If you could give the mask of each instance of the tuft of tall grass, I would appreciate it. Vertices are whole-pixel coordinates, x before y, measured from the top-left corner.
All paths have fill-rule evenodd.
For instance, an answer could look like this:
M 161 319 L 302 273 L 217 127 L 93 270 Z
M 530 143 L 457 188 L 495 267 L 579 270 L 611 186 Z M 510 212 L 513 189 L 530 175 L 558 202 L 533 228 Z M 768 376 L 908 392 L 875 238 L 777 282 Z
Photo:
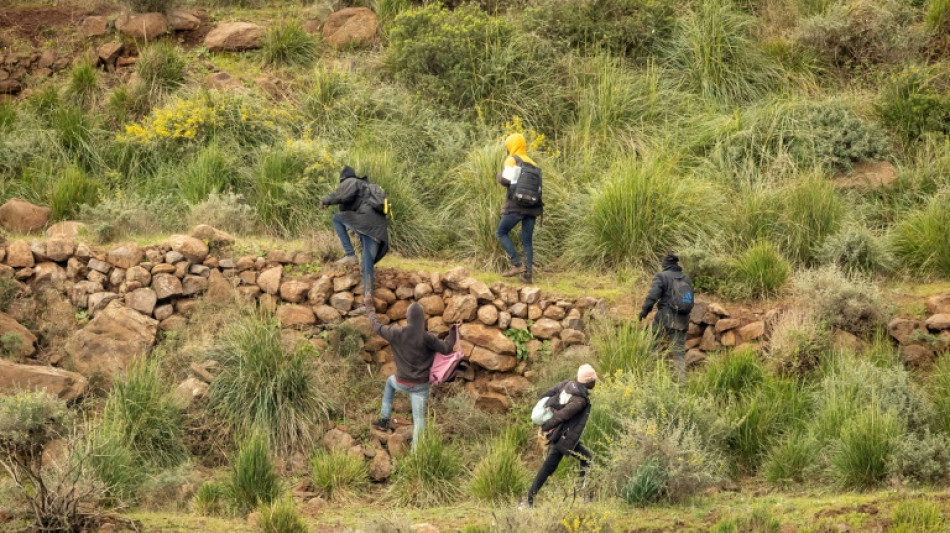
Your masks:
M 238 173 L 237 168 L 227 149 L 222 147 L 215 143 L 203 148 L 196 157 L 185 165 L 175 182 L 184 200 L 192 204 L 197 204 L 206 200 L 210 194 L 230 192 L 238 183 Z M 181 168 L 179 163 L 176 167 Z
M 103 423 L 110 426 L 120 435 L 123 443 L 131 449 L 139 460 L 163 468 L 177 466 L 189 456 L 183 441 L 182 413 L 172 398 L 171 389 L 162 373 L 157 360 L 151 359 L 147 361 L 132 363 L 124 377 L 115 383 L 103 411 Z
M 288 352 L 283 352 L 279 325 L 271 320 L 246 317 L 229 327 L 215 357 L 221 364 L 221 371 L 209 388 L 209 409 L 224 420 L 237 437 L 246 437 L 256 430 L 261 432 L 271 446 L 281 452 L 296 449 L 308 449 L 316 439 L 319 424 L 328 417 L 329 406 L 315 380 L 312 361 L 312 349 L 307 345 L 301 345 Z
M 612 376 L 618 372 L 641 374 L 652 369 L 655 361 L 654 354 L 655 336 L 652 330 L 648 328 L 640 328 L 638 323 L 628 320 L 618 320 L 601 321 L 594 325 L 591 337 L 591 344 L 594 351 L 599 357 L 597 367 L 602 376 Z
M 318 192 L 311 181 L 305 174 L 308 166 L 307 160 L 297 151 L 279 148 L 263 148 L 258 154 L 256 163 L 248 172 L 247 200 L 256 212 L 261 225 L 272 231 L 287 234 L 294 234 L 298 231 L 311 225 L 318 207 L 317 200 Z
M 604 183 L 592 191 L 589 208 L 579 219 L 568 246 L 568 253 L 579 263 L 615 266 L 628 265 L 657 265 L 662 255 L 700 240 L 715 221 L 719 198 L 715 191 L 705 184 L 685 176 L 679 176 L 672 162 L 659 160 L 643 162 L 627 157 L 611 168 Z
M 53 186 L 49 199 L 49 206 L 51 210 L 51 218 L 56 221 L 71 218 L 78 214 L 82 205 L 94 206 L 98 201 L 103 187 L 101 183 L 75 164 L 63 169 Z
M 944 432 L 950 433 L 950 357 L 943 356 L 937 359 L 934 365 L 928 386 L 929 397 L 934 406 L 935 414 L 935 424 L 936 428 Z
M 290 20 L 275 24 L 268 29 L 262 41 L 262 53 L 265 64 L 279 66 L 309 66 L 316 60 L 317 44 L 313 36 L 305 30 L 299 21 Z
M 102 168 L 103 164 L 100 136 L 102 132 L 97 122 L 93 117 L 86 115 L 79 106 L 64 105 L 52 110 L 49 119 L 50 125 L 64 153 L 65 157 L 71 159 L 77 164 L 90 171 Z
M 829 181 L 818 175 L 811 175 L 804 178 L 787 189 L 783 195 L 783 228 L 785 232 L 785 239 L 779 242 L 790 259 L 802 263 L 812 262 L 821 243 L 827 236 L 835 234 L 839 228 L 846 212 L 845 204 Z
M 728 408 L 733 422 L 732 427 L 727 439 L 728 446 L 737 459 L 739 467 L 751 472 L 757 471 L 773 442 L 781 435 L 802 426 L 810 412 L 812 402 L 809 396 L 796 381 L 780 378 L 769 378 L 761 388 L 753 393 L 747 393 Z
M 929 27 L 934 30 L 939 30 L 947 25 L 950 21 L 950 1 L 946 0 L 930 0 L 927 7 L 926 22 Z
M 0 134 L 1 134 L 13 129 L 17 121 L 17 113 L 16 109 L 10 101 L 0 102 Z
M 266 436 L 255 432 L 242 442 L 237 455 L 231 465 L 229 484 L 233 507 L 240 513 L 247 513 L 262 504 L 270 504 L 278 498 L 281 492 L 279 476 L 276 472 L 272 462 Z
M 936 196 L 924 207 L 908 214 L 892 229 L 891 240 L 896 255 L 902 263 L 917 272 L 928 274 L 936 273 L 945 276 L 950 276 L 950 249 L 945 244 L 950 241 L 950 211 L 946 207 L 950 194 L 943 193 Z
M 894 257 L 883 239 L 874 234 L 870 229 L 856 222 L 845 223 L 839 232 L 826 238 L 817 254 L 817 258 L 823 263 L 836 265 L 847 274 L 865 274 L 869 275 L 888 272 L 895 267 Z
M 114 502 L 125 503 L 130 503 L 135 501 L 141 488 L 147 479 L 147 471 L 142 466 L 142 459 L 135 453 L 127 442 L 125 434 L 117 424 L 99 423 L 87 435 L 90 445 L 95 452 L 89 458 L 92 474 L 107 487 L 107 494 Z
M 889 473 L 888 463 L 902 432 L 899 422 L 889 413 L 885 413 L 872 407 L 849 421 L 842 430 L 840 441 L 831 458 L 831 464 L 834 477 L 843 487 L 865 489 L 875 487 L 884 481 Z
M 657 460 L 650 460 L 638 466 L 634 472 L 628 479 L 621 492 L 621 496 L 626 503 L 633 505 L 645 505 L 659 501 L 666 489 L 666 472 Z
M 706 98 L 722 104 L 729 104 L 748 101 L 763 95 L 776 85 L 781 75 L 779 67 L 766 56 L 754 37 L 753 19 L 740 11 L 733 2 L 726 0 L 702 0 L 692 12 L 679 20 L 670 51 L 670 66 L 680 73 L 685 86 Z
M 159 96 L 173 91 L 181 87 L 185 81 L 185 72 L 187 61 L 174 45 L 166 42 L 159 42 L 150 45 L 143 50 L 136 64 L 136 72 L 145 85 L 149 94 Z
M 928 133 L 949 133 L 950 127 L 946 119 L 950 111 L 950 77 L 945 70 L 933 67 L 923 67 L 912 65 L 895 74 L 885 82 L 875 103 L 875 107 L 884 125 L 895 131 L 907 142 L 915 142 Z
M 260 517 L 258 523 L 259 528 L 262 533 L 307 533 L 310 531 L 305 522 L 301 517 L 292 498 L 290 497 L 282 497 L 269 504 L 263 504 L 259 507 Z
M 856 274 L 849 276 L 832 266 L 799 273 L 795 281 L 795 290 L 802 305 L 812 309 L 817 319 L 835 328 L 842 329 L 856 335 L 869 337 L 878 329 L 885 325 L 889 317 L 889 311 L 878 287 L 865 277 Z
M 782 524 L 780 520 L 774 516 L 770 508 L 763 506 L 757 506 L 749 514 L 723 519 L 718 522 L 710 529 L 710 533 L 779 533 L 782 529 Z
M 368 471 L 366 464 L 362 457 L 356 457 L 344 451 L 324 451 L 320 450 L 315 453 L 311 461 L 311 483 L 330 500 L 337 501 L 344 501 L 358 495 L 365 489 L 369 482 Z
M 754 390 L 762 384 L 765 379 L 766 374 L 758 353 L 751 349 L 742 349 L 731 352 L 724 353 L 710 363 L 701 378 L 702 384 L 701 388 L 717 399 L 728 399 Z
M 193 499 L 193 509 L 196 514 L 200 516 L 219 516 L 224 514 L 229 496 L 228 492 L 228 488 L 225 484 L 214 482 L 205 482 L 198 488 Z
M 97 73 L 95 66 L 88 62 L 82 62 L 73 68 L 70 73 L 66 93 L 71 101 L 82 107 L 85 107 L 93 103 L 99 88 Z
M 456 451 L 446 444 L 432 430 L 428 429 L 416 445 L 415 450 L 397 463 L 394 479 L 390 489 L 390 496 L 398 505 L 420 507 L 443 505 L 456 501 L 461 495 L 460 479 L 464 468 Z
M 899 502 L 894 508 L 891 517 L 891 525 L 888 533 L 938 533 L 947 530 L 947 520 L 944 516 L 939 505 L 935 501 L 921 500 L 908 500 Z
M 791 267 L 787 260 L 783 257 L 774 244 L 767 241 L 761 241 L 751 246 L 735 258 L 732 264 L 729 283 L 738 288 L 738 292 L 754 298 L 772 297 L 778 294 L 788 279 Z
M 827 324 L 818 320 L 812 313 L 798 309 L 791 309 L 782 316 L 773 328 L 767 353 L 768 358 L 778 373 L 790 376 L 804 377 L 818 367 L 823 358 L 832 348 L 832 336 Z
M 520 497 L 527 491 L 530 480 L 530 475 L 524 466 L 519 455 L 517 441 L 507 434 L 500 437 L 496 437 L 490 444 L 482 459 L 475 466 L 472 479 L 469 486 L 469 492 L 478 499 L 493 502 L 505 502 Z
M 798 430 L 787 433 L 779 440 L 771 445 L 766 454 L 763 465 L 763 472 L 766 479 L 773 484 L 784 485 L 791 483 L 804 483 L 807 470 L 814 465 L 820 451 L 820 447 L 817 441 L 802 430 Z

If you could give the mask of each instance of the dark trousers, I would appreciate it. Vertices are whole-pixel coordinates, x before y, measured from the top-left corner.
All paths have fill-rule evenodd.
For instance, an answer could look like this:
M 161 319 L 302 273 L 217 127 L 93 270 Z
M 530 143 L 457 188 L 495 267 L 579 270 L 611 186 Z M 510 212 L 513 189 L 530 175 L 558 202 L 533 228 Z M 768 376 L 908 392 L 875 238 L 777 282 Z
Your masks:
M 364 293 L 372 293 L 374 289 L 374 267 L 380 244 L 370 237 L 362 233 L 356 232 L 360 239 L 362 248 L 362 252 L 361 269 Z M 333 215 L 333 225 L 343 248 L 346 256 L 355 256 L 355 252 L 349 235 L 347 231 L 349 229 L 343 222 L 339 220 L 339 212 Z
M 673 360 L 675 375 L 678 382 L 682 383 L 686 382 L 685 346 L 687 331 L 671 328 L 654 322 L 653 329 L 658 341 L 664 341 L 668 343 Z
M 558 450 L 555 445 L 549 445 L 547 457 L 541 466 L 527 494 L 527 500 L 529 504 L 533 504 L 534 498 L 546 481 L 550 475 L 554 473 L 565 454 Z M 576 457 L 579 461 L 579 476 L 582 481 L 585 478 L 592 458 L 592 454 L 582 443 L 578 442 L 574 449 L 568 454 Z
M 511 213 L 502 215 L 495 233 L 505 251 L 514 266 L 522 266 L 522 261 L 509 235 L 514 226 L 521 222 L 521 240 L 525 258 L 525 266 L 528 273 L 532 272 L 533 258 L 533 233 L 535 225 L 536 217 L 526 215 Z

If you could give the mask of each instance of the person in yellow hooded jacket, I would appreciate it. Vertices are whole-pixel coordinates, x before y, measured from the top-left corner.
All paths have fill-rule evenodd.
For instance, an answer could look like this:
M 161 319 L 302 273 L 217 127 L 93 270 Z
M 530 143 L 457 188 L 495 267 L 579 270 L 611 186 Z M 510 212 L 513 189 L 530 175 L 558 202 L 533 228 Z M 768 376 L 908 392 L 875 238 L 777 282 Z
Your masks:
M 501 210 L 501 218 L 496 230 L 496 236 L 509 257 L 512 267 L 502 275 L 506 277 L 513 277 L 520 274 L 522 282 L 533 283 L 533 235 L 536 219 L 543 214 L 543 203 L 539 201 L 537 205 L 525 206 L 515 200 L 513 190 L 525 163 L 536 168 L 536 163 L 527 155 L 525 138 L 522 134 L 516 133 L 506 137 L 505 144 L 508 155 L 504 163 L 504 167 L 497 177 L 498 182 L 507 189 L 506 198 Z M 521 238 L 524 257 L 523 262 L 509 235 L 512 229 L 521 223 Z

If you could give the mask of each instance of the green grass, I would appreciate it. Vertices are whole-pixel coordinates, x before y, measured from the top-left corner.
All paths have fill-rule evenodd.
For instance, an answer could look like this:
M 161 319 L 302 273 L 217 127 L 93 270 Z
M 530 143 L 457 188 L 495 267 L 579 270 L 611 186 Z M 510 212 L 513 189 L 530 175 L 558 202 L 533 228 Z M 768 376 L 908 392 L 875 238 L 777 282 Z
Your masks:
M 468 488 L 469 493 L 480 500 L 496 502 L 508 502 L 525 495 L 530 482 L 530 475 L 520 459 L 518 443 L 508 434 L 494 439 L 490 444 L 482 459 L 474 467 L 472 479 Z
M 652 367 L 655 360 L 654 352 L 655 336 L 650 328 L 641 328 L 637 321 L 616 319 L 599 322 L 592 326 L 591 345 L 599 358 L 597 369 L 603 377 L 611 376 L 618 372 L 624 372 L 643 373 Z
M 262 533 L 309 533 L 309 529 L 296 508 L 294 501 L 291 497 L 283 497 L 270 504 L 261 504 L 260 511 L 259 528 Z
M 149 46 L 143 50 L 136 64 L 136 69 L 139 77 L 143 81 L 149 92 L 155 95 L 159 95 L 176 90 L 184 84 L 187 61 L 177 47 L 166 42 L 160 42 Z
M 394 479 L 390 487 L 389 498 L 400 506 L 426 507 L 450 504 L 458 500 L 462 494 L 461 479 L 464 469 L 457 451 L 445 442 L 429 428 L 420 439 L 415 450 L 396 462 Z
M 888 474 L 888 461 L 894 448 L 895 439 L 900 438 L 900 424 L 890 415 L 873 408 L 851 420 L 842 430 L 840 443 L 831 460 L 834 476 L 841 485 L 847 488 L 867 489 L 878 485 L 884 481 Z
M 269 65 L 282 66 L 286 65 L 297 66 L 309 66 L 315 62 L 317 50 L 316 40 L 302 26 L 298 21 L 286 21 L 271 26 L 265 34 L 262 45 L 262 51 L 264 62 Z
M 950 237 L 950 211 L 946 207 L 946 194 L 936 196 L 923 208 L 911 213 L 896 225 L 891 236 L 896 256 L 906 265 L 917 272 L 928 274 L 950 275 L 950 249 L 943 245 Z
M 950 3 L 946 0 L 930 0 L 928 4 L 926 16 L 926 22 L 931 29 L 938 30 L 946 26 L 946 25 L 950 19 Z
M 792 267 L 771 242 L 763 241 L 750 247 L 736 258 L 732 266 L 730 283 L 734 284 L 739 292 L 754 298 L 766 298 L 776 296 L 785 284 L 788 279 Z
M 220 516 L 225 513 L 228 497 L 229 497 L 227 484 L 215 482 L 204 482 L 195 493 L 192 504 L 193 512 L 200 516 Z
M 81 205 L 95 205 L 98 201 L 103 188 L 102 183 L 78 166 L 72 165 L 63 169 L 53 185 L 49 197 L 49 205 L 51 209 L 51 220 L 63 220 L 74 218 L 79 212 Z
M 231 504 L 236 511 L 243 514 L 255 509 L 260 505 L 270 504 L 279 498 L 281 490 L 281 482 L 272 462 L 271 451 L 267 443 L 266 436 L 255 433 L 242 442 L 236 457 L 232 460 L 228 491 L 231 497 Z
M 308 344 L 291 352 L 282 351 L 280 328 L 272 320 L 245 317 L 227 330 L 225 338 L 215 357 L 221 364 L 221 371 L 209 388 L 209 409 L 227 423 L 234 436 L 245 437 L 259 430 L 274 449 L 281 452 L 309 449 L 319 434 L 317 426 L 327 419 L 329 406 L 317 384 L 312 362 L 312 349 Z
M 359 496 L 367 487 L 369 483 L 368 470 L 363 457 L 356 457 L 345 451 L 335 451 L 327 452 L 322 450 L 315 453 L 311 461 L 311 481 L 315 488 L 329 500 L 336 501 L 344 501 Z
M 888 529 L 888 533 L 908 533 L 912 532 L 927 533 L 935 533 L 946 530 L 947 521 L 938 503 L 925 500 L 909 500 L 896 504 L 891 517 L 892 523 Z
M 702 389 L 717 399 L 726 399 L 753 391 L 765 380 L 765 370 L 756 351 L 751 349 L 741 349 L 734 352 L 723 353 L 718 358 L 711 362 L 701 379 Z

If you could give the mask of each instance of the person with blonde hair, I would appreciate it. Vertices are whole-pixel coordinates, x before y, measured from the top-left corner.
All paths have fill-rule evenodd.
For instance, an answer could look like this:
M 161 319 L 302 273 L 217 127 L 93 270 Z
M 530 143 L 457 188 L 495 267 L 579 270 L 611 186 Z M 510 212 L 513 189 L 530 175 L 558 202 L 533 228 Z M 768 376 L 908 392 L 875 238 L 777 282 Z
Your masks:
M 521 134 L 517 133 L 506 137 L 505 146 L 508 154 L 502 171 L 497 177 L 499 184 L 507 188 L 506 197 L 501 212 L 501 218 L 496 230 L 496 235 L 511 261 L 512 267 L 502 275 L 509 278 L 520 274 L 522 282 L 533 283 L 533 235 L 536 219 L 543 214 L 543 203 L 541 195 L 541 170 L 527 154 L 525 137 Z M 512 229 L 521 223 L 521 239 L 524 256 L 523 263 L 509 235 Z

